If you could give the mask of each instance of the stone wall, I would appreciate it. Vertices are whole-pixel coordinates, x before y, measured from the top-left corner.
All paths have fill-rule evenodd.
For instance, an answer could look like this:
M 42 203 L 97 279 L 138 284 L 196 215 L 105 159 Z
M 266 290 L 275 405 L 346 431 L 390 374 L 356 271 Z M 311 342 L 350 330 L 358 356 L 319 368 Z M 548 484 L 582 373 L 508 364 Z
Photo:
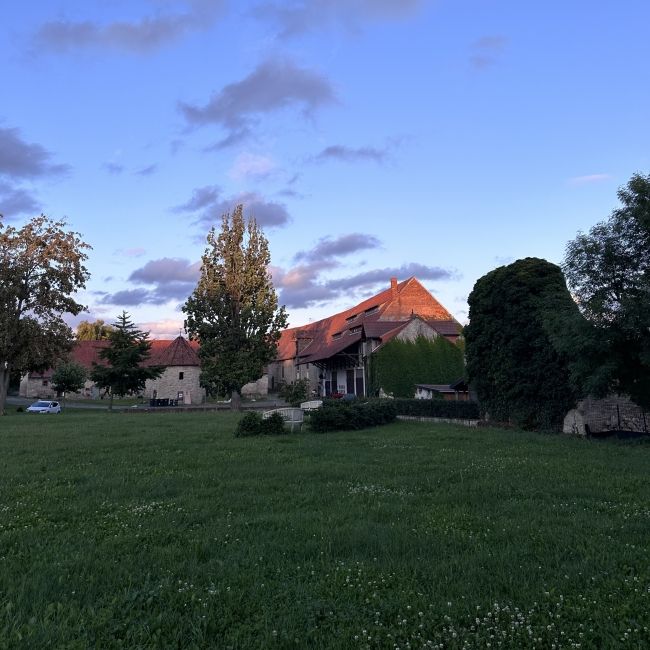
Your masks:
M 205 391 L 199 384 L 200 368 L 195 366 L 171 366 L 166 368 L 162 375 L 158 379 L 152 380 L 147 380 L 144 392 L 144 396 L 146 400 L 152 399 L 155 390 L 157 399 L 177 399 L 179 392 L 183 391 L 183 402 L 186 404 L 195 404 L 205 402 Z M 183 379 L 179 378 L 180 373 L 183 373 Z
M 576 409 L 572 409 L 565 418 L 563 428 L 564 433 L 583 435 L 594 433 L 619 430 L 628 431 L 647 432 L 650 425 L 650 419 L 640 407 L 624 396 L 611 396 L 603 399 L 588 398 L 580 401 Z

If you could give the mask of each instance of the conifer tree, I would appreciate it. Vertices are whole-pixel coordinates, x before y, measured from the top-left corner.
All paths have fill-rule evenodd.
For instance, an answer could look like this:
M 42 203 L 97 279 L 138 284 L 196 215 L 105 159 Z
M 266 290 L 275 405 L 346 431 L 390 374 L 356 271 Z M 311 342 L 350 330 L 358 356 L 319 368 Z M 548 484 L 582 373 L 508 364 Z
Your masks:
M 136 328 L 127 312 L 123 311 L 114 324 L 109 336 L 110 345 L 99 352 L 100 358 L 107 362 L 107 365 L 95 364 L 91 373 L 91 378 L 99 387 L 110 391 L 110 398 L 109 409 L 112 409 L 113 399 L 115 395 L 120 397 L 143 390 L 148 379 L 157 379 L 164 370 L 164 366 L 144 366 L 143 364 L 150 356 L 151 343 L 148 338 L 149 334 Z

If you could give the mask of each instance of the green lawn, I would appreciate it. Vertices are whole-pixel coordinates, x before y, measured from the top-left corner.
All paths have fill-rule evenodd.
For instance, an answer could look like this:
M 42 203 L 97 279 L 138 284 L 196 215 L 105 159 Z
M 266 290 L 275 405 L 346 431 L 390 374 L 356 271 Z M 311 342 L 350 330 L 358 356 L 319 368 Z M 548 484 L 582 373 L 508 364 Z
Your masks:
M 245 439 L 233 438 L 236 416 L 230 413 L 182 414 L 68 413 L 59 416 L 17 415 L 0 419 L 0 648 L 466 648 L 609 648 L 650 646 L 650 445 L 598 442 L 491 429 L 478 430 L 410 422 L 362 432 Z

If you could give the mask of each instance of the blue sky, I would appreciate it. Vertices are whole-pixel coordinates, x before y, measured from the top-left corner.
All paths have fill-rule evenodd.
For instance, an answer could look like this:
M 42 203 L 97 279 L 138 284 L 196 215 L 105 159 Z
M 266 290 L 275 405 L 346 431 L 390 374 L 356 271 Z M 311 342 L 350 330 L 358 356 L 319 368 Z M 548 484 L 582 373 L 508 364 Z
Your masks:
M 496 266 L 530 255 L 560 263 L 567 241 L 606 217 L 617 204 L 616 191 L 635 172 L 650 173 L 649 3 L 645 0 L 547 2 L 419 0 L 37 0 L 0 3 L 0 209 L 6 223 L 18 225 L 39 212 L 65 220 L 93 246 L 88 264 L 92 277 L 80 299 L 90 308 L 82 317 L 112 321 L 124 308 L 156 338 L 176 335 L 183 321 L 181 305 L 194 286 L 208 228 L 239 201 L 259 220 L 270 242 L 275 285 L 294 325 L 322 318 L 388 286 L 391 277 L 417 276 L 462 323 L 467 317 L 466 299 L 476 280 Z

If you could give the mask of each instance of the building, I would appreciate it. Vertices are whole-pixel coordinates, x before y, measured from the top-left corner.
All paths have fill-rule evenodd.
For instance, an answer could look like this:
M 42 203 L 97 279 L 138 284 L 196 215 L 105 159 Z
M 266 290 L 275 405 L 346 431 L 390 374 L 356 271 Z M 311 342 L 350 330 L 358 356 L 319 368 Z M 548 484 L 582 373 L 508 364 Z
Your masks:
M 416 278 L 412 277 L 402 282 L 393 277 L 389 288 L 340 313 L 302 327 L 290 328 L 283 332 L 279 342 L 277 359 L 269 366 L 269 389 L 273 390 L 283 382 L 289 383 L 308 377 L 313 394 L 327 396 L 337 393 L 364 396 L 368 394 L 368 358 L 383 345 L 392 339 L 413 340 L 419 336 L 431 338 L 442 336 L 455 343 L 461 333 L 461 326 L 443 306 L 428 292 Z
M 205 390 L 199 385 L 200 365 L 198 354 L 198 344 L 180 336 L 173 340 L 151 340 L 151 353 L 145 364 L 166 366 L 162 374 L 157 380 L 147 380 L 143 395 L 146 400 L 155 398 L 180 400 L 184 404 L 199 403 L 205 401 Z M 20 385 L 20 395 L 29 398 L 55 398 L 56 393 L 51 384 L 53 369 L 49 369 L 43 372 L 25 374 Z M 90 372 L 95 364 L 105 363 L 100 356 L 100 351 L 108 345 L 108 341 L 80 341 L 76 342 L 69 356 L 70 361 L 80 364 Z M 91 380 L 87 380 L 81 392 L 67 397 L 96 399 L 102 397 L 99 389 Z
M 415 384 L 415 399 L 441 399 L 451 401 L 465 401 L 470 400 L 469 389 L 466 381 L 461 378 L 455 382 L 448 384 Z

